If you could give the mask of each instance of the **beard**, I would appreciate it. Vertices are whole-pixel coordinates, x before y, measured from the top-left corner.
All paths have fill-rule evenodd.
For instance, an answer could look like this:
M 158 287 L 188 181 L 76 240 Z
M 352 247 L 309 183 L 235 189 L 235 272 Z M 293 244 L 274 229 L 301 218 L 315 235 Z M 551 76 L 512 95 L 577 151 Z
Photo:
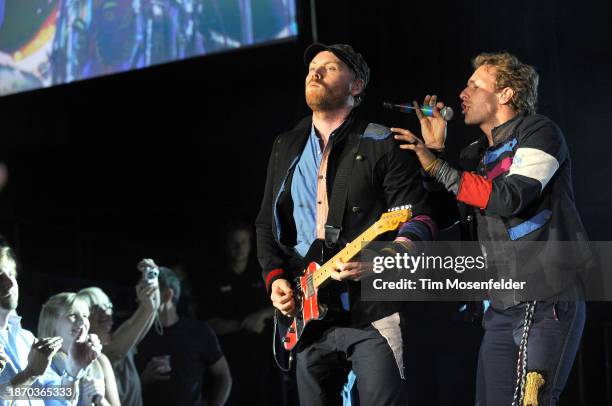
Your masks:
M 321 87 L 312 87 L 308 86 L 313 82 L 309 82 L 306 86 L 305 93 L 306 102 L 312 111 L 329 111 L 338 109 L 346 105 L 349 94 L 348 90 L 344 93 L 339 90 L 341 89 L 331 89 L 325 85 L 317 82 Z

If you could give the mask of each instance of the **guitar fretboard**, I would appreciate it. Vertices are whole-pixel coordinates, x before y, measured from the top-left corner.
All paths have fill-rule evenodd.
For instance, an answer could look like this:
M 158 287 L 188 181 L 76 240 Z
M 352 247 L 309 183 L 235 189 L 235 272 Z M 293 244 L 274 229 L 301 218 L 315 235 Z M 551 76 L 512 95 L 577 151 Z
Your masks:
M 317 288 L 330 278 L 330 271 L 334 268 L 334 264 L 338 261 L 347 262 L 363 249 L 364 247 L 379 235 L 376 224 L 374 224 L 366 230 L 354 240 L 323 265 L 314 273 L 313 278 L 314 287 Z

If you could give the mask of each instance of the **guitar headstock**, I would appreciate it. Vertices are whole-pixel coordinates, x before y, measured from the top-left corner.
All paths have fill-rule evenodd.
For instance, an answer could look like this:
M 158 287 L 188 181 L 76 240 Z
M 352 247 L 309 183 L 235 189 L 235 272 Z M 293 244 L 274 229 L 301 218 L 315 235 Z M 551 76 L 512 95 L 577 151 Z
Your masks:
M 382 214 L 381 218 L 376 222 L 376 228 L 378 235 L 389 231 L 393 231 L 400 227 L 400 225 L 408 221 L 412 216 L 411 205 L 405 205 L 389 209 L 387 213 Z

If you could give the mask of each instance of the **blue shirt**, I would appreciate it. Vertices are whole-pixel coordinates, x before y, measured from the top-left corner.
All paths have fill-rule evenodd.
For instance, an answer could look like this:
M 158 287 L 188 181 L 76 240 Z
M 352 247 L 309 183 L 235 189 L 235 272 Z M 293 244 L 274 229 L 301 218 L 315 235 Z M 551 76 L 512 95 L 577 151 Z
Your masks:
M 8 327 L 6 330 L 0 331 L 0 345 L 2 345 L 9 359 L 5 367 L 0 375 L 0 405 L 5 406 L 69 406 L 72 402 L 65 400 L 20 400 L 12 402 L 8 400 L 1 399 L 2 394 L 6 386 L 10 385 L 10 380 L 20 372 L 24 370 L 28 363 L 28 356 L 35 336 L 29 331 L 21 328 L 21 317 L 14 314 L 9 316 Z M 61 376 L 54 372 L 49 367 L 44 375 L 40 377 L 32 384 L 32 388 L 40 388 L 52 385 L 61 385 Z
M 322 158 L 326 152 L 321 146 L 321 141 L 313 125 L 308 139 L 300 157 L 296 165 L 291 186 L 291 194 L 294 205 L 293 212 L 293 216 L 296 227 L 296 244 L 293 248 L 303 257 L 305 257 L 311 245 L 317 237 L 317 197 L 318 179 Z M 349 310 L 348 294 L 344 291 L 340 296 L 343 308 Z M 333 131 L 325 148 L 330 148 L 332 140 L 336 131 Z
M 293 213 L 297 234 L 295 249 L 303 258 L 316 238 L 317 186 L 317 178 L 323 154 L 320 139 L 313 125 L 308 139 L 300 157 L 296 165 L 291 185 L 291 196 L 294 204 Z

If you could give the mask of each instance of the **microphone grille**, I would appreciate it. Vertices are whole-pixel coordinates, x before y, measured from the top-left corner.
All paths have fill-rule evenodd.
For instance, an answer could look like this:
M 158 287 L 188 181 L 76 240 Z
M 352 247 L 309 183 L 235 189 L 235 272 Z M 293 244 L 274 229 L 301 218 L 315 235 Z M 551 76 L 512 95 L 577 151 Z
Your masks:
M 448 121 L 452 119 L 454 115 L 454 112 L 452 108 L 448 106 L 444 106 L 440 111 L 440 113 L 442 117 L 445 121 Z

